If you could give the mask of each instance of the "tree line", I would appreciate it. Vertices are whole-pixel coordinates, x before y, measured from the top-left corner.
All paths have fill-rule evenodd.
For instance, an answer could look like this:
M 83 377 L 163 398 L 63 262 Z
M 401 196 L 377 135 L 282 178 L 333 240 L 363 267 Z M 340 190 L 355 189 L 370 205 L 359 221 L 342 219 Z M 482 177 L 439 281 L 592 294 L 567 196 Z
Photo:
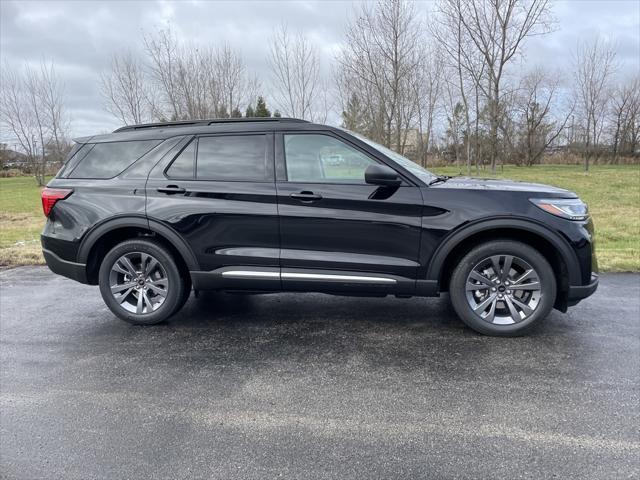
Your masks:
M 269 38 L 268 78 L 260 79 L 230 45 L 190 45 L 179 40 L 169 28 L 142 35 L 143 54 L 126 51 L 115 54 L 99 82 L 106 109 L 124 124 L 205 118 L 272 116 L 264 98 L 275 105 L 274 116 L 289 116 L 322 123 L 339 116 L 342 124 L 425 165 L 436 155 L 470 171 L 486 166 L 493 171 L 501 164 L 534 165 L 552 149 L 580 153 L 586 169 L 598 158 L 617 163 L 621 157 L 640 156 L 640 76 L 623 77 L 614 44 L 597 37 L 567 47 L 567 70 L 554 72 L 548 65 L 527 65 L 522 54 L 532 36 L 546 36 L 556 28 L 550 0 L 437 0 L 429 11 L 408 0 L 379 0 L 356 7 L 346 21 L 343 42 L 328 66 L 310 37 L 280 25 Z M 39 70 L 3 68 L 0 104 L 3 126 L 17 139 L 24 153 L 31 158 L 42 158 L 64 148 L 68 123 L 64 114 L 63 88 L 52 64 L 43 63 Z

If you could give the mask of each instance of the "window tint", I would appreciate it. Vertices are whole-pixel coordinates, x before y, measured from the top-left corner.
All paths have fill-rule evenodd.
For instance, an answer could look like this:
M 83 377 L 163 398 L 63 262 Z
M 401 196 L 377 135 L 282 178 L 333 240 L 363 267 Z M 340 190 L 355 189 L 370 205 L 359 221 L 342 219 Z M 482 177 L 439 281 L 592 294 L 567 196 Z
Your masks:
M 198 142 L 197 159 L 197 178 L 215 180 L 258 181 L 268 181 L 266 168 L 267 154 L 266 135 L 240 135 L 233 136 L 200 137 Z
M 62 167 L 59 171 L 57 175 L 58 178 L 65 178 L 75 167 L 80 160 L 90 151 L 94 144 L 75 144 L 73 148 L 70 152 L 67 159 Z
M 171 178 L 182 179 L 192 179 L 194 176 L 194 166 L 196 142 L 192 141 L 179 155 L 173 162 L 167 172 L 167 176 Z
M 296 182 L 323 183 L 365 183 L 365 171 L 367 167 L 376 163 L 366 155 L 343 142 L 331 136 L 316 134 L 296 134 L 284 136 L 287 173 L 288 180 Z
M 134 162 L 161 142 L 157 140 L 150 140 L 148 141 L 138 141 L 120 142 L 100 143 L 94 144 L 90 151 L 84 157 L 73 171 L 69 174 L 69 178 L 111 178 L 122 172 Z

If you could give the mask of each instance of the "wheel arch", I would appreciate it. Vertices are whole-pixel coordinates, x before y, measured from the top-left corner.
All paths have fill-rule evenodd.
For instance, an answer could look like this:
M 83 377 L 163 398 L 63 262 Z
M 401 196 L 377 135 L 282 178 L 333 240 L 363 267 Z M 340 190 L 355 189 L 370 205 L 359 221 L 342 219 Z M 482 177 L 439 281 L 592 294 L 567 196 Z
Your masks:
M 439 291 L 447 291 L 450 276 L 454 267 L 464 254 L 477 245 L 489 241 L 499 239 L 508 239 L 522 242 L 534 247 L 545 257 L 552 267 L 556 276 L 558 293 L 555 307 L 561 310 L 566 310 L 566 300 L 569 284 L 579 284 L 581 276 L 576 255 L 566 240 L 543 225 L 528 220 L 509 218 L 498 218 L 470 224 L 452 233 L 438 247 L 427 268 L 427 280 L 438 281 Z
M 160 223 L 141 216 L 128 216 L 111 219 L 92 228 L 84 237 L 79 247 L 78 262 L 86 264 L 87 279 L 90 284 L 98 284 L 98 272 L 100 265 L 100 260 L 109 249 L 124 240 L 140 237 L 152 238 L 159 242 L 169 249 L 176 259 L 184 273 L 188 275 L 189 271 L 198 270 L 198 264 L 190 247 L 174 230 Z

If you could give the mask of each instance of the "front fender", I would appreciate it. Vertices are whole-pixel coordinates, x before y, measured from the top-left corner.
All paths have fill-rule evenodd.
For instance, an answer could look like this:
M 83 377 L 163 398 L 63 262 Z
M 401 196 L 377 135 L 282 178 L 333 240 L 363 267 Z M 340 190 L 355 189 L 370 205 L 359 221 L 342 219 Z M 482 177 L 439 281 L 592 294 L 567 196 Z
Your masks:
M 436 249 L 428 264 L 426 278 L 428 280 L 438 281 L 447 257 L 463 241 L 477 234 L 491 230 L 502 229 L 518 230 L 537 235 L 551 244 L 565 260 L 569 277 L 569 283 L 575 285 L 581 284 L 581 273 L 576 255 L 566 239 L 543 224 L 534 220 L 509 216 L 497 217 L 480 220 L 466 224 L 448 234 Z

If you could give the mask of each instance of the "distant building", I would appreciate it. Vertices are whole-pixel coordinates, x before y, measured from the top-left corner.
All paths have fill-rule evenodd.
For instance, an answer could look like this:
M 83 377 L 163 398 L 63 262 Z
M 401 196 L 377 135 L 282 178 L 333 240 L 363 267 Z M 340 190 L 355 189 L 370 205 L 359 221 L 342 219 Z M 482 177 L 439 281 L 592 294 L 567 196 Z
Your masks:
M 412 155 L 417 154 L 420 144 L 420 137 L 422 137 L 423 144 L 426 144 L 427 139 L 424 133 L 421 135 L 418 129 L 412 128 L 410 129 L 402 130 L 401 134 L 405 140 L 405 144 L 404 155 Z

